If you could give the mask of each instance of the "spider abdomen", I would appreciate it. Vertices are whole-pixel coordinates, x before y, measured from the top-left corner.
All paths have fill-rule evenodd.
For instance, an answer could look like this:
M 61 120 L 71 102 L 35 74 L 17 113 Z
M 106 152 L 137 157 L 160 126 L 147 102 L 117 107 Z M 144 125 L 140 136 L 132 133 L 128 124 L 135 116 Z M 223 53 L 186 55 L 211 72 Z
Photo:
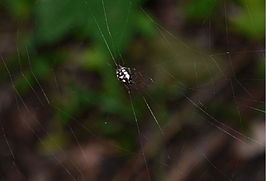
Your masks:
M 126 84 L 131 84 L 133 83 L 132 78 L 132 76 L 130 68 L 119 66 L 119 68 L 117 68 L 116 73 L 117 78 L 123 83 Z

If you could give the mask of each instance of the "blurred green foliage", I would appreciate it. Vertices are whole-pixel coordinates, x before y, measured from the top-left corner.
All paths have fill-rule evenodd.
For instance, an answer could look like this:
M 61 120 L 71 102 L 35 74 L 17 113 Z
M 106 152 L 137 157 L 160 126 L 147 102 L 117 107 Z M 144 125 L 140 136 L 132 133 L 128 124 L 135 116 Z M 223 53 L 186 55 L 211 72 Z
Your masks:
M 169 111 L 166 103 L 173 97 L 181 98 L 188 87 L 174 85 L 181 79 L 189 85 L 196 86 L 192 83 L 201 83 L 217 71 L 215 65 L 210 63 L 208 73 L 204 63 L 196 65 L 201 72 L 196 76 L 199 80 L 195 81 L 195 76 L 191 76 L 191 67 L 195 64 L 195 60 L 205 60 L 207 57 L 200 57 L 197 53 L 193 53 L 182 45 L 161 32 L 166 38 L 175 41 L 169 43 L 173 49 L 163 47 L 164 42 L 158 41 L 156 25 L 142 12 L 140 7 L 144 2 L 140 0 L 103 0 L 40 0 L 36 1 L 30 0 L 6 0 L 0 4 L 6 7 L 11 17 L 21 26 L 31 24 L 33 30 L 22 35 L 24 39 L 19 39 L 17 43 L 21 56 L 14 55 L 7 63 L 10 70 L 21 72 L 14 80 L 14 84 L 21 94 L 27 94 L 33 85 L 37 85 L 36 79 L 45 84 L 55 77 L 54 70 L 63 69 L 67 67 L 77 68 L 82 71 L 99 75 L 100 86 L 96 88 L 88 85 L 84 85 L 69 77 L 64 77 L 64 82 L 60 83 L 64 91 L 59 93 L 50 92 L 49 96 L 53 106 L 60 109 L 54 109 L 54 119 L 62 126 L 66 126 L 78 115 L 87 111 L 91 113 L 90 108 L 98 108 L 95 112 L 99 111 L 133 123 L 133 116 L 126 94 L 114 76 L 113 62 L 106 45 L 107 43 L 115 59 L 120 59 L 120 54 L 124 54 L 128 49 L 133 39 L 136 34 L 147 39 L 155 39 L 160 48 L 157 47 L 158 52 L 153 52 L 151 56 L 153 60 L 166 65 L 170 64 L 168 72 L 174 72 L 179 80 L 169 81 L 170 76 L 157 71 L 157 91 L 151 93 L 151 97 L 157 97 L 160 108 L 157 116 L 163 120 L 169 118 Z M 263 36 L 265 20 L 264 13 L 264 5 L 262 0 L 239 0 L 234 2 L 238 9 L 237 13 L 233 14 L 228 13 L 225 18 L 232 24 L 231 30 L 251 39 Z M 116 136 L 125 149 L 133 149 L 133 142 L 132 133 L 126 125 L 110 121 L 105 116 L 99 116 L 96 112 L 93 116 L 94 125 L 88 119 L 89 127 L 106 136 Z M 212 0 L 192 0 L 185 3 L 185 17 L 200 22 L 208 18 L 216 20 L 216 12 L 224 13 L 223 2 Z M 75 42 L 86 42 L 82 50 L 77 53 L 64 47 L 65 40 L 69 38 Z M 229 109 L 216 108 L 221 112 L 221 118 L 237 118 L 237 114 Z M 133 100 L 138 116 L 146 109 L 142 101 L 137 98 Z M 52 134 L 58 144 L 64 145 L 67 141 L 63 138 L 64 134 Z M 48 137 L 44 142 L 47 146 L 47 150 L 53 150 L 55 143 Z M 176 49 L 180 52 L 179 57 L 186 57 L 186 64 L 182 61 L 176 61 Z M 264 75 L 264 64 L 259 64 L 257 69 L 260 76 Z M 1 81 L 8 76 L 1 72 Z M 29 60 L 25 48 L 27 46 L 30 55 Z M 151 44 L 157 45 L 153 41 Z
M 34 5 L 33 0 L 9 0 L 3 3 L 3 4 L 7 6 L 7 8 L 10 12 L 10 14 L 15 20 L 20 21 L 27 20 L 30 16 L 33 10 Z
M 105 51 L 107 49 L 101 33 L 102 32 L 107 42 L 110 46 L 112 52 L 123 51 L 127 46 L 135 30 L 135 16 L 141 1 L 120 0 L 114 1 L 107 1 L 102 4 L 102 2 L 98 0 L 78 0 L 74 1 L 70 0 L 48 0 L 44 1 L 37 2 L 36 15 L 36 22 L 37 30 L 36 34 L 38 43 L 51 43 L 56 42 L 63 38 L 67 33 L 72 32 L 81 33 L 82 36 L 92 38 L 95 44 L 101 45 Z M 109 31 L 110 29 L 111 37 Z
M 217 12 L 223 14 L 226 18 L 220 23 L 224 23 L 229 21 L 237 32 L 244 35 L 248 38 L 260 38 L 264 35 L 265 27 L 265 14 L 264 12 L 265 8 L 263 0 L 234 0 L 235 11 L 229 11 L 230 6 L 226 5 L 226 1 L 212 0 L 192 0 L 187 3 L 186 8 L 187 17 L 194 20 L 198 21 L 206 19 L 211 19 L 215 20 L 218 16 Z
M 265 2 L 262 0 L 240 0 L 240 2 L 242 6 L 242 8 L 239 13 L 233 16 L 232 18 L 232 22 L 235 26 L 236 27 L 238 32 L 247 36 L 248 37 L 260 38 L 263 37 L 265 30 Z
M 188 17 L 194 19 L 201 19 L 210 18 L 217 5 L 220 2 L 216 0 L 193 0 L 188 2 L 186 9 Z

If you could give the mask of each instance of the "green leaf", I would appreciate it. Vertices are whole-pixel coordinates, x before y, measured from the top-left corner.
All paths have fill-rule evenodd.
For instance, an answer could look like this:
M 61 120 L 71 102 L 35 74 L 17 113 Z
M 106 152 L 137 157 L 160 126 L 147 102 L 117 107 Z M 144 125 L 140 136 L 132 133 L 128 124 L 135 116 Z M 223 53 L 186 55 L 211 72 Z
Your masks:
M 103 1 L 104 5 L 103 5 L 101 0 L 46 0 L 44 1 L 40 1 L 36 7 L 36 37 L 38 42 L 42 44 L 58 42 L 65 37 L 68 33 L 73 32 L 82 34 L 92 39 L 96 45 L 104 47 L 106 54 L 110 54 L 108 50 L 109 48 L 113 53 L 115 57 L 125 50 L 132 37 L 135 30 L 134 27 L 134 16 L 141 0 L 134 1 L 128 0 Z
M 38 1 L 36 8 L 36 12 L 37 38 L 39 42 L 46 43 L 52 43 L 57 41 L 61 39 L 65 34 L 78 25 L 85 14 L 83 9 L 84 1 L 82 0 L 74 0 L 76 1 L 68 0 L 46 0 L 44 1 Z
M 135 20 L 137 29 L 139 32 L 140 33 L 145 37 L 153 37 L 151 36 L 155 35 L 156 31 L 154 30 L 156 30 L 154 22 L 153 22 L 143 13 L 140 13 L 136 14 Z M 154 19 L 153 17 L 152 19 Z
M 18 20 L 22 20 L 27 19 L 30 15 L 32 8 L 32 0 L 7 0 L 6 2 L 8 10 L 10 11 L 11 16 L 12 16 Z
M 14 83 L 16 88 L 20 94 L 24 94 L 29 90 L 31 85 L 33 81 L 32 77 L 29 72 L 27 72 L 23 74 L 25 75 L 24 76 L 20 76 Z
M 57 111 L 55 118 L 58 120 L 64 125 L 66 124 L 77 115 L 88 109 L 93 105 L 97 103 L 98 98 L 98 94 L 95 92 L 88 90 L 86 90 L 76 85 L 75 86 L 71 86 L 67 96 L 65 95 L 60 99 L 57 107 L 61 108 Z
M 237 31 L 247 36 L 247 37 L 256 38 L 260 38 L 264 36 L 265 24 L 264 4 L 264 0 L 241 0 L 242 8 L 240 12 L 231 17 L 230 18 L 232 23 L 236 30 Z
M 210 16 L 211 14 L 214 10 L 218 2 L 217 0 L 192 0 L 187 6 L 186 11 L 189 18 L 194 19 L 203 19 Z
M 105 65 L 106 67 L 106 64 L 105 64 L 107 60 L 106 54 L 104 54 L 104 50 L 103 52 L 102 48 L 96 47 L 91 47 L 91 48 L 85 51 L 80 63 L 81 63 L 82 67 L 88 70 L 102 70 Z

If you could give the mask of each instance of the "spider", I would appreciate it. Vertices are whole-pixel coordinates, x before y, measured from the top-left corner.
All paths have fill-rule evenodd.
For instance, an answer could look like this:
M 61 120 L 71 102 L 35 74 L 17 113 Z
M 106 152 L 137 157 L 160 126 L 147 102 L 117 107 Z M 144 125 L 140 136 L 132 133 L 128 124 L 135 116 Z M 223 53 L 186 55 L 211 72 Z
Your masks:
M 120 66 L 122 65 L 117 65 L 116 74 L 118 80 L 122 83 L 124 87 L 128 90 L 140 92 L 146 91 L 144 90 L 148 88 L 148 87 L 153 81 L 152 79 L 148 79 L 143 76 L 140 72 L 136 72 L 136 69 L 134 68 L 132 69 L 128 67 Z
M 116 70 L 116 75 L 119 81 L 120 81 L 125 85 L 127 86 L 133 84 L 132 73 L 130 68 L 121 66 L 119 65 L 117 69 Z

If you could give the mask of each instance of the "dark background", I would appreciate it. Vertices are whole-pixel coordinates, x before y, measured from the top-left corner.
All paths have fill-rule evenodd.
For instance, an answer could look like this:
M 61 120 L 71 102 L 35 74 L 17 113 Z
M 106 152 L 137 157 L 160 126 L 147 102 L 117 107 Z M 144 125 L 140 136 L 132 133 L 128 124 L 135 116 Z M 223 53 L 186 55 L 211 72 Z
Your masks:
M 231 1 L 207 0 L 156 0 L 152 1 L 129 0 L 3 0 L 0 3 L 0 128 L 0 180 L 14 181 L 27 180 L 33 181 L 54 180 L 136 180 L 140 181 L 153 180 L 172 181 L 187 180 L 208 180 L 261 181 L 265 179 L 264 172 L 265 131 L 264 114 L 264 60 L 265 56 L 264 37 L 264 0 L 235 0 Z M 130 95 L 125 87 L 117 80 L 115 63 L 131 68 L 136 80 L 130 89 Z M 162 129 L 162 133 L 152 115 L 156 117 Z M 135 123 L 134 111 L 139 125 L 139 131 Z

